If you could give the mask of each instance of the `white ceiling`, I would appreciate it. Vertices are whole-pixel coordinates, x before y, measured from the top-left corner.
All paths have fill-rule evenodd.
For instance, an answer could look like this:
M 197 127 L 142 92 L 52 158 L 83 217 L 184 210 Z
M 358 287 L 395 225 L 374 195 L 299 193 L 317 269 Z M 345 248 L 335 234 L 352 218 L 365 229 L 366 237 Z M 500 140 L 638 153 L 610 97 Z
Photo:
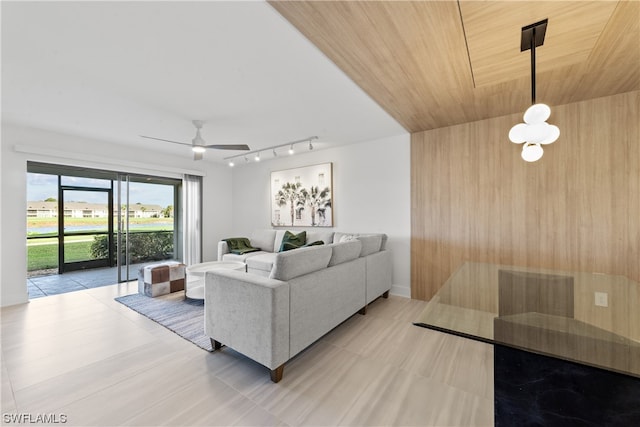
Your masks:
M 189 156 L 190 148 L 138 137 L 147 135 L 189 143 L 195 134 L 191 119 L 206 121 L 202 134 L 208 144 L 245 143 L 256 149 L 313 136 L 321 138 L 313 145 L 321 148 L 401 134 L 407 132 L 266 2 L 2 2 L 2 121 Z M 219 161 L 224 157 L 239 152 L 209 150 L 205 156 L 208 160 Z

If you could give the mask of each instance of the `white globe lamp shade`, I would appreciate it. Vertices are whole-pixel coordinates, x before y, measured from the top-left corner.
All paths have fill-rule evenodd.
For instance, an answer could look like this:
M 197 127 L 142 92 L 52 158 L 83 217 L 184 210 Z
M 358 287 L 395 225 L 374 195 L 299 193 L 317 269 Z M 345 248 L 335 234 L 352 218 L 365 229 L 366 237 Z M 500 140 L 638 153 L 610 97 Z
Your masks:
M 541 144 L 550 144 L 554 142 L 558 139 L 560 135 L 560 131 L 558 127 L 554 125 L 548 125 L 547 134 L 545 138 L 538 142 Z
M 543 155 L 543 150 L 540 144 L 534 143 L 526 143 L 523 147 L 522 151 L 521 156 L 525 161 L 530 162 L 534 162 L 540 159 Z
M 524 114 L 524 122 L 528 124 L 536 124 L 544 122 L 550 117 L 551 112 L 550 107 L 545 104 L 534 104 L 528 108 Z
M 526 134 L 528 126 L 524 123 L 519 123 L 512 127 L 509 133 L 509 139 L 514 143 L 522 143 L 526 141 Z
M 539 143 L 547 138 L 550 133 L 549 124 L 545 122 L 533 124 L 527 126 L 526 137 L 526 142 L 535 143 Z

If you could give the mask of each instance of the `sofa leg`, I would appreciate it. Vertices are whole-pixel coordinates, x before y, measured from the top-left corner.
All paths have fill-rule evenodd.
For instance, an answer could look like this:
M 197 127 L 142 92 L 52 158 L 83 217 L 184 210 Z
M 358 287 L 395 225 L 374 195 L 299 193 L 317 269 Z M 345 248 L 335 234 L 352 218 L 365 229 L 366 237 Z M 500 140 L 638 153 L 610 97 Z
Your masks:
M 359 313 L 357 314 L 366 315 L 367 309 L 367 305 L 365 305 L 362 309 L 357 312 Z
M 219 350 L 222 346 L 222 343 L 221 343 L 217 341 L 212 338 L 210 338 L 213 351 Z
M 382 296 L 383 298 L 387 299 L 389 296 L 389 291 L 387 291 L 383 293 Z
M 284 364 L 283 364 L 278 367 L 277 368 L 270 371 L 270 374 L 272 382 L 277 383 L 281 380 L 283 376 Z

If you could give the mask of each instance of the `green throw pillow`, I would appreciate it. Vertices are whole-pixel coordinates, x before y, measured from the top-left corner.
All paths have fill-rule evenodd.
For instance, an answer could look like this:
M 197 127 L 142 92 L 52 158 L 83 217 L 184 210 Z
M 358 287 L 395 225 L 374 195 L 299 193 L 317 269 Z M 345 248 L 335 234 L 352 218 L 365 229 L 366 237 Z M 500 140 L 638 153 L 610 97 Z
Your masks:
M 295 249 L 312 246 L 322 245 L 325 243 L 321 240 L 319 241 L 315 241 L 301 246 L 288 242 L 283 242 L 280 252 L 282 252 L 290 250 Z
M 286 231 L 283 237 L 282 243 L 280 247 L 279 252 L 281 252 L 303 246 L 306 242 L 306 231 L 303 231 L 298 234 L 294 234 L 288 231 Z

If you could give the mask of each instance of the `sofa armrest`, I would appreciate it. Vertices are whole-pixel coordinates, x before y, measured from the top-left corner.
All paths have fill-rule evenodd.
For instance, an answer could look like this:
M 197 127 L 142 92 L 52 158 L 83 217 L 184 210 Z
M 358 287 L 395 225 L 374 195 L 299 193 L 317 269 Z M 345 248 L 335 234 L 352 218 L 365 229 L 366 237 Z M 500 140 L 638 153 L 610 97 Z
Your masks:
M 223 255 L 229 253 L 230 253 L 227 242 L 223 240 L 222 240 L 218 242 L 218 255 L 217 259 L 218 261 L 222 261 L 223 259 Z
M 366 263 L 366 303 L 368 304 L 391 289 L 393 280 L 393 264 L 391 252 L 387 250 L 383 250 L 369 255 L 365 257 Z
M 205 333 L 211 338 L 239 352 L 272 370 L 280 366 L 289 359 L 289 283 L 232 270 L 218 270 L 205 273 Z

